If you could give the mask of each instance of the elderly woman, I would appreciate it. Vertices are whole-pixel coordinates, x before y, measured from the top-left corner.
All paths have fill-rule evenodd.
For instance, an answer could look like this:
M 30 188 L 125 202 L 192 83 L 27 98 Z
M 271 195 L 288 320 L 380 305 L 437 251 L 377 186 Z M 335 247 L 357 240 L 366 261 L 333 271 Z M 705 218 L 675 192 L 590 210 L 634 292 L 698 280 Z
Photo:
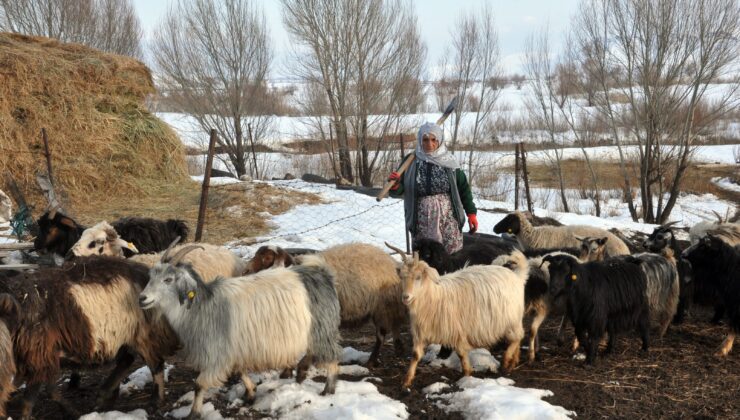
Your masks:
M 404 201 L 406 228 L 412 233 L 414 240 L 426 238 L 435 240 L 443 244 L 450 254 L 462 248 L 462 231 L 467 216 L 471 234 L 477 230 L 478 224 L 476 216 L 477 210 L 474 204 L 470 187 L 466 177 L 455 157 L 448 153 L 444 145 L 443 129 L 435 123 L 425 123 L 420 128 L 417 135 L 416 158 L 402 175 L 392 171 L 388 179 L 397 183 L 391 188 L 390 195 L 394 197 L 403 197 Z

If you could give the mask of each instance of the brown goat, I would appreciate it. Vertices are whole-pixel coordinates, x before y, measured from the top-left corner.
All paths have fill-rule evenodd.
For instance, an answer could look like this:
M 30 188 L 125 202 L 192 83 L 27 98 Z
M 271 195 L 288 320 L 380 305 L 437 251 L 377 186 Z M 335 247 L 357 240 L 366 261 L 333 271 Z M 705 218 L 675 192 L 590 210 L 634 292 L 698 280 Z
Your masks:
M 287 267 L 295 264 L 293 257 L 280 247 L 270 245 L 260 247 L 252 258 L 248 263 L 246 268 L 244 274 L 253 274 L 272 267 Z
M 17 302 L 11 295 L 2 293 L 0 296 L 0 418 L 5 418 L 7 414 L 5 409 L 5 405 L 10 395 L 15 390 L 13 382 L 16 371 L 13 349 L 13 336 L 17 326 L 17 318 L 20 313 L 20 308 Z

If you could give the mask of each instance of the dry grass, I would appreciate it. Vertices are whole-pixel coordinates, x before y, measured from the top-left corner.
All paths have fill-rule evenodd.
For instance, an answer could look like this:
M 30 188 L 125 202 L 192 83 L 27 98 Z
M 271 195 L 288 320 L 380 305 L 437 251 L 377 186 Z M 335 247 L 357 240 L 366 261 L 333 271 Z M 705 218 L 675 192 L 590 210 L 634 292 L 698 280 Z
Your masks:
M 269 229 L 261 212 L 268 212 L 274 215 L 283 213 L 299 204 L 316 204 L 321 202 L 317 195 L 286 190 L 263 183 L 241 183 L 221 186 L 212 186 L 209 191 L 208 209 L 202 238 L 204 242 L 220 244 L 233 240 L 253 237 L 267 233 Z M 177 218 L 185 220 L 191 228 L 192 236 L 195 232 L 201 191 L 201 184 L 194 182 L 164 185 L 152 190 L 152 194 L 146 197 L 116 197 L 97 203 L 81 204 L 77 206 L 79 222 L 88 225 L 103 220 L 111 221 L 124 216 L 141 216 L 165 219 L 170 218 Z
M 710 193 L 722 198 L 733 201 L 740 200 L 739 194 L 723 190 L 709 181 L 714 177 L 727 177 L 737 176 L 737 165 L 692 165 L 686 172 L 682 185 L 682 190 L 688 193 L 701 194 Z M 573 189 L 589 189 L 591 185 L 591 176 L 584 161 L 580 160 L 564 160 L 563 165 L 563 174 L 566 188 Z M 594 167 L 600 189 L 605 190 L 622 190 L 623 180 L 620 164 L 611 162 L 595 162 Z M 550 166 L 543 164 L 528 164 L 531 186 L 550 188 L 558 188 L 557 176 Z M 632 185 L 637 188 L 639 176 L 639 168 L 633 164 L 628 166 L 628 171 Z
M 155 90 L 149 70 L 141 63 L 131 58 L 105 53 L 76 44 L 66 44 L 47 38 L 0 33 L 0 172 L 8 171 L 13 174 L 29 202 L 42 210 L 45 201 L 35 183 L 35 174 L 46 170 L 40 131 L 46 127 L 49 138 L 56 187 L 68 197 L 67 207 L 74 209 L 81 203 L 119 196 L 150 194 L 154 185 L 162 183 L 169 185 L 188 182 L 183 148 L 175 133 L 146 109 L 143 101 Z

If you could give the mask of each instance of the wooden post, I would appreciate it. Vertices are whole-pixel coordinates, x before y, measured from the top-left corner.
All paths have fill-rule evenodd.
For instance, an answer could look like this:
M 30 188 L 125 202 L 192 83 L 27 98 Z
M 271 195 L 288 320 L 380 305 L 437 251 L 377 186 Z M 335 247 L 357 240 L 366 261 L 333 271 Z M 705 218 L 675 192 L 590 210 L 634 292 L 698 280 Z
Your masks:
M 400 148 L 401 154 L 400 159 L 403 160 L 403 158 L 405 155 L 405 151 L 403 138 L 403 134 L 402 132 L 399 136 Z
M 51 156 L 49 146 L 47 133 L 44 127 L 41 131 L 42 138 L 44 145 L 45 154 L 47 166 L 47 170 L 49 181 L 53 187 L 54 181 L 52 169 Z
M 528 173 L 526 165 L 526 154 L 523 143 L 520 143 L 520 153 L 522 161 L 522 173 L 524 182 L 527 205 L 528 211 L 533 215 L 533 208 L 532 201 L 529 184 Z
M 248 132 L 250 141 L 254 167 L 255 179 L 259 179 L 259 174 L 257 164 L 253 138 L 251 126 L 251 122 L 248 125 Z
M 514 205 L 514 210 L 518 210 L 518 206 L 520 201 L 519 198 L 519 175 L 520 171 L 519 162 L 520 162 L 519 157 L 520 144 L 518 142 L 515 146 L 515 169 L 514 174 L 515 178 Z
M 202 187 L 196 232 L 194 241 L 199 242 L 202 236 L 203 226 L 205 220 L 210 178 L 211 171 L 217 136 L 215 128 L 210 130 L 210 139 L 205 171 Z

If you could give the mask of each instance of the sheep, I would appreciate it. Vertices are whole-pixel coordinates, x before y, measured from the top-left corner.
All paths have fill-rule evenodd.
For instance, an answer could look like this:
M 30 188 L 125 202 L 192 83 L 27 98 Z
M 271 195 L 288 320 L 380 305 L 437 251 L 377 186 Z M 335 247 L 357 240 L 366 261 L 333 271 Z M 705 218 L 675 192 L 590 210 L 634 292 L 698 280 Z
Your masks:
M 509 214 L 494 226 L 494 232 L 499 233 L 505 232 L 516 235 L 523 245 L 528 248 L 573 247 L 580 247 L 580 242 L 574 235 L 609 238 L 606 250 L 610 256 L 627 255 L 631 252 L 626 244 L 615 235 L 603 229 L 590 226 L 580 225 L 558 226 L 544 226 L 534 227 L 523 213 L 516 211 Z
M 551 299 L 555 300 L 562 296 L 566 297 L 567 311 L 579 341 L 585 344 L 587 354 L 586 364 L 594 364 L 599 341 L 607 331 L 609 335 L 606 353 L 613 351 L 617 333 L 630 328 L 637 328 L 641 335 L 643 351 L 647 351 L 649 346 L 650 309 L 648 303 L 645 278 L 638 264 L 640 260 L 627 261 L 615 258 L 601 262 L 589 262 L 581 264 L 575 257 L 566 255 L 555 255 L 542 258 L 549 263 L 550 284 L 549 289 Z
M 20 306 L 13 296 L 3 292 L 0 296 L 0 418 L 5 418 L 7 414 L 5 406 L 8 400 L 10 395 L 14 390 L 14 378 L 16 371 L 15 360 L 13 350 L 13 336 L 16 329 L 17 319 L 20 314 Z
M 189 230 L 184 221 L 177 219 L 171 219 L 164 221 L 150 218 L 124 217 L 111 224 L 124 240 L 131 243 L 142 253 L 150 253 L 162 251 L 178 236 L 185 240 Z M 53 210 L 44 214 L 38 219 L 39 233 L 34 242 L 34 248 L 38 251 L 44 251 L 57 254 L 63 257 L 67 255 L 70 249 L 79 239 L 86 227 L 79 224 L 71 218 L 57 211 Z
M 184 254 L 199 245 L 192 245 L 183 249 L 168 262 L 159 263 L 150 269 L 150 282 L 139 296 L 142 309 L 157 308 L 170 323 L 183 344 L 186 359 L 200 373 L 196 379 L 195 394 L 190 416 L 200 416 L 205 392 L 209 387 L 221 385 L 232 371 L 239 371 L 250 403 L 255 397 L 255 386 L 248 377 L 247 372 L 290 367 L 302 354 L 306 354 L 299 365 L 297 380 L 301 383 L 311 362 L 327 366 L 327 381 L 322 394 L 334 394 L 338 374 L 340 309 L 331 274 L 324 266 L 312 264 L 287 268 L 275 268 L 245 277 L 219 278 L 207 285 L 189 266 L 179 264 Z
M 488 265 L 471 266 L 443 276 L 420 259 L 418 253 L 414 253 L 413 260 L 400 250 L 386 243 L 388 247 L 399 253 L 403 261 L 400 273 L 403 284 L 403 302 L 409 309 L 411 329 L 413 337 L 413 354 L 407 374 L 402 386 L 403 391 L 409 392 L 414 379 L 417 366 L 428 343 L 437 343 L 452 346 L 460 358 L 464 376 L 471 376 L 472 370 L 468 357 L 468 351 L 474 348 L 493 345 L 502 338 L 506 338 L 509 344 L 504 354 L 503 371 L 510 372 L 519 362 L 520 343 L 524 335 L 522 320 L 524 313 L 524 289 L 528 267 L 525 259 L 521 258 L 515 272 L 503 267 Z
M 497 244 L 484 242 L 480 242 L 469 246 L 465 246 L 460 250 L 452 254 L 448 253 L 442 244 L 432 239 L 427 238 L 414 240 L 413 249 L 419 253 L 419 257 L 431 267 L 435 268 L 441 275 L 447 274 L 460 269 L 467 265 L 488 265 L 498 256 L 512 252 L 514 248 L 511 244 Z
M 153 397 L 164 399 L 164 358 L 174 353 L 178 346 L 177 338 L 166 322 L 139 308 L 138 295 L 149 279 L 147 267 L 127 260 L 109 257 L 88 257 L 79 259 L 60 268 L 50 268 L 14 277 L 1 285 L 3 292 L 10 293 L 17 299 L 22 309 L 14 342 L 18 378 L 24 379 L 27 385 L 22 411 L 23 419 L 29 418 L 42 384 L 53 388 L 60 374 L 60 362 L 62 358 L 86 365 L 93 365 L 116 360 L 116 367 L 100 388 L 98 404 L 109 404 L 117 395 L 118 384 L 135 359 L 135 353 L 141 355 L 154 377 Z M 51 397 L 70 413 L 75 412 L 62 398 L 58 390 L 54 388 Z
M 308 263 L 325 264 L 332 270 L 341 310 L 342 327 L 352 327 L 360 325 L 371 319 L 376 328 L 376 341 L 366 366 L 371 367 L 375 365 L 387 333 L 392 331 L 396 354 L 401 355 L 404 350 L 400 332 L 401 326 L 407 322 L 408 315 L 400 300 L 401 286 L 397 271 L 397 263 L 393 258 L 381 249 L 372 245 L 360 243 L 350 243 L 331 247 L 317 254 L 301 256 L 298 262 L 303 265 Z M 249 263 L 248 267 L 264 269 L 269 268 L 264 262 L 281 263 L 285 251 L 277 247 L 261 247 Z
M 514 250 L 512 253 L 498 256 L 491 264 L 507 267 L 519 275 L 526 277 L 525 292 L 525 315 L 534 315 L 530 328 L 530 336 L 528 352 L 528 361 L 533 362 L 536 356 L 536 351 L 538 347 L 538 331 L 540 326 L 545 319 L 549 311 L 551 304 L 548 298 L 549 275 L 540 267 L 542 257 L 536 257 L 531 259 L 525 259 L 525 256 L 519 251 Z M 520 268 L 524 266 L 528 266 L 528 272 L 522 272 Z M 526 264 L 521 261 L 524 259 Z
M 245 270 L 246 262 L 225 247 L 210 244 L 200 243 L 201 247 L 187 254 L 184 261 L 190 263 L 195 271 L 207 282 L 219 276 L 232 277 L 240 276 Z M 136 248 L 131 244 L 121 239 L 115 229 L 105 221 L 83 231 L 80 239 L 70 250 L 70 254 L 76 256 L 105 255 L 124 258 L 124 249 L 129 249 L 135 252 Z M 132 255 L 131 260 L 151 267 L 161 260 L 162 253 Z M 178 245 L 170 251 L 173 255 L 186 245 Z
M 672 222 L 667 224 L 656 227 L 646 240 L 642 244 L 647 251 L 663 255 L 671 259 L 675 262 L 679 277 L 679 301 L 676 314 L 673 320 L 674 324 L 679 324 L 683 321 L 685 314 L 690 308 L 695 292 L 695 282 L 693 282 L 693 271 L 691 265 L 686 259 L 682 258 L 675 259 L 676 255 L 680 256 L 682 250 L 679 245 L 672 228 L 675 222 Z M 718 322 L 721 317 L 721 310 L 715 309 L 715 318 Z M 669 250 L 671 255 L 667 256 Z
M 715 356 L 724 357 L 731 351 L 736 335 L 740 333 L 740 249 L 729 245 L 721 238 L 709 234 L 703 237 L 695 244 L 688 248 L 682 253 L 682 257 L 688 259 L 694 268 L 702 271 L 707 276 L 697 277 L 697 281 L 709 282 L 720 291 L 726 310 L 726 314 L 729 319 L 729 326 L 730 330 Z

